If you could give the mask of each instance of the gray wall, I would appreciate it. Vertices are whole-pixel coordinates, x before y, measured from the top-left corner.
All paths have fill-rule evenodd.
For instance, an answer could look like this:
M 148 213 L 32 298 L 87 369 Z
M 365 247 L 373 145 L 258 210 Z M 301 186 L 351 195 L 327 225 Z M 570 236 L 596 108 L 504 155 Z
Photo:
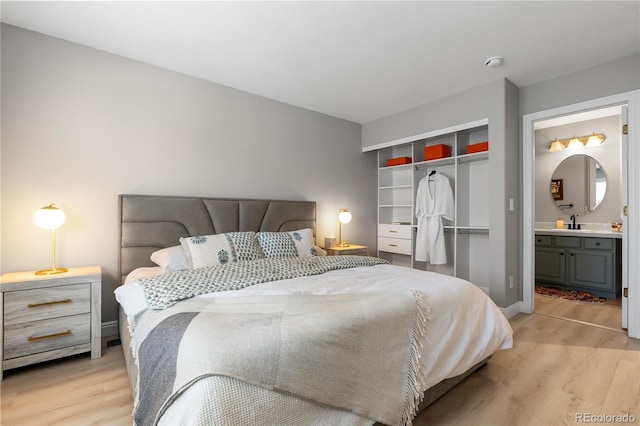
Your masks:
M 492 256 L 490 296 L 499 306 L 506 307 L 518 301 L 519 254 L 518 211 L 508 211 L 509 198 L 513 198 L 517 206 L 519 198 L 519 178 L 518 157 L 519 153 L 518 98 L 518 89 L 509 80 L 501 79 L 427 104 L 364 124 L 362 131 L 362 142 L 363 150 L 369 150 L 380 144 L 466 123 L 483 119 L 489 119 L 489 134 L 490 152 L 489 163 L 492 186 L 487 202 L 491 204 L 490 239 L 490 248 Z M 508 276 L 514 276 L 514 289 L 508 286 Z
M 546 81 L 520 88 L 520 116 L 528 114 L 600 98 L 639 89 L 640 85 L 640 53 L 631 56 Z
M 520 239 L 522 232 L 521 187 L 530 183 L 521 182 L 522 158 L 522 133 L 520 126 L 524 115 L 549 109 L 639 89 L 640 85 L 640 53 L 631 56 L 567 75 L 518 89 L 508 81 L 499 81 L 478 87 L 365 124 L 362 130 L 362 149 L 367 151 L 379 144 L 418 134 L 437 130 L 488 117 L 492 147 L 490 161 L 492 180 L 495 184 L 488 202 L 497 207 L 491 230 L 491 250 L 495 260 L 492 270 L 491 296 L 498 305 L 506 307 L 518 300 L 522 300 L 521 275 L 522 265 Z M 516 211 L 512 213 L 506 210 L 509 197 L 516 200 Z M 510 289 L 507 283 L 509 275 L 515 275 L 515 289 Z M 501 145 L 494 150 L 497 141 Z
M 529 114 L 613 95 L 640 89 L 640 53 L 631 56 L 556 78 L 548 80 L 532 85 L 520 88 L 520 123 L 523 116 Z M 523 181 L 522 185 L 531 185 L 531 183 Z M 522 154 L 519 161 L 522 168 Z M 521 133 L 531 129 L 522 129 Z
M 588 135 L 594 132 L 603 133 L 607 138 L 602 145 L 595 147 L 590 147 L 580 150 L 580 154 L 589 155 L 601 164 L 607 179 L 607 191 L 601 204 L 592 212 L 586 215 L 579 208 L 577 223 L 603 223 L 620 222 L 620 206 L 622 205 L 621 166 L 620 115 L 601 118 L 537 130 L 535 134 L 536 153 L 535 158 L 535 183 L 536 187 L 535 198 L 535 222 L 554 222 L 560 217 L 568 224 L 569 218 L 568 210 L 560 211 L 550 194 L 549 187 L 550 181 L 558 165 L 567 158 L 577 153 L 571 150 L 556 152 L 549 152 L 549 143 L 555 138 L 564 139 L 575 135 L 579 136 Z M 565 192 L 565 199 L 560 204 L 575 203 L 577 200 L 568 197 Z M 563 177 L 565 185 L 569 185 L 572 177 L 568 175 Z
M 117 307 L 113 296 L 117 272 L 117 194 L 124 193 L 316 200 L 318 208 L 317 238 L 320 243 L 326 235 L 338 233 L 337 209 L 349 207 L 354 220 L 343 229 L 348 241 L 375 247 L 376 225 L 376 154 L 361 152 L 361 125 L 348 122 L 68 42 L 2 24 L 1 248 L 1 272 L 41 269 L 50 266 L 50 232 L 37 228 L 32 219 L 35 209 L 54 201 L 67 213 L 67 221 L 57 232 L 57 266 L 101 265 L 103 269 L 103 321 L 116 320 Z

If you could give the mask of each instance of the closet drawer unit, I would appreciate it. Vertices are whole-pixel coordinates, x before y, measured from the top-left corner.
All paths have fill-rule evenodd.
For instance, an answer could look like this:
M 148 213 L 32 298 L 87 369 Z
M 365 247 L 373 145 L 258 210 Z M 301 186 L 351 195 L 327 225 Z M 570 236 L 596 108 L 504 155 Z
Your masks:
M 584 238 L 584 249 L 593 249 L 612 250 L 613 248 L 614 240 L 609 238 Z
M 550 247 L 552 243 L 551 236 L 543 235 L 536 235 L 535 238 L 535 244 L 536 246 L 545 247 Z
M 378 237 L 396 238 L 407 239 L 411 240 L 411 225 L 384 224 L 378 224 Z
M 91 288 L 85 284 L 76 284 L 55 287 L 5 292 L 4 313 L 4 320 L 6 325 L 16 324 L 90 312 Z
M 12 325 L 4 327 L 4 360 L 65 348 L 85 343 L 89 343 L 91 339 L 90 326 L 90 313 Z
M 394 253 L 406 255 L 411 255 L 411 239 L 392 238 L 384 237 L 378 237 L 378 250 L 381 251 Z

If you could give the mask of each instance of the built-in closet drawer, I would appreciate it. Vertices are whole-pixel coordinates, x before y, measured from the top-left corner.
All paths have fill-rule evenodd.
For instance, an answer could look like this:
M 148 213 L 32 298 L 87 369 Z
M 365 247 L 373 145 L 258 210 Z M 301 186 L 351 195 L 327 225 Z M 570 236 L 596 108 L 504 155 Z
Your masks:
M 381 237 L 396 238 L 407 239 L 411 240 L 411 225 L 385 224 L 378 224 L 378 236 Z
M 411 246 L 412 244 L 410 239 L 379 237 L 378 240 L 378 250 L 388 252 L 406 255 L 411 255 Z

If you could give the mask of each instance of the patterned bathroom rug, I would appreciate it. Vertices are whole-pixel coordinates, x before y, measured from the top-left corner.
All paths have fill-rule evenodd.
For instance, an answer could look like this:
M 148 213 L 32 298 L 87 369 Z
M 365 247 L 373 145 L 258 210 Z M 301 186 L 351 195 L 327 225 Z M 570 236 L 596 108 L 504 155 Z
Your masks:
M 612 299 L 603 298 L 587 292 L 575 290 L 567 290 L 536 285 L 535 288 L 536 293 L 542 296 L 578 302 L 597 304 L 607 304 L 612 303 Z

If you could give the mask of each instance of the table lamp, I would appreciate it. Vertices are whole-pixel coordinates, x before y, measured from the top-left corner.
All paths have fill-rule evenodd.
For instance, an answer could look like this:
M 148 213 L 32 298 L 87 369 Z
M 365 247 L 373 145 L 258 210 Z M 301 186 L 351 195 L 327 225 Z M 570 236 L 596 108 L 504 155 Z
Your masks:
M 344 208 L 343 208 L 339 210 L 339 214 L 338 217 L 340 225 L 339 232 L 339 238 L 340 244 L 339 242 L 338 247 L 349 247 L 349 244 L 348 244 L 343 240 L 341 235 L 342 231 L 342 225 L 350 222 L 352 218 L 352 216 L 348 209 Z
M 69 270 L 65 268 L 55 268 L 55 230 L 63 224 L 65 220 L 65 216 L 64 212 L 52 203 L 49 205 L 38 209 L 34 214 L 34 221 L 40 228 L 52 230 L 52 263 L 50 269 L 40 270 L 35 272 L 36 275 L 49 275 L 63 273 Z

